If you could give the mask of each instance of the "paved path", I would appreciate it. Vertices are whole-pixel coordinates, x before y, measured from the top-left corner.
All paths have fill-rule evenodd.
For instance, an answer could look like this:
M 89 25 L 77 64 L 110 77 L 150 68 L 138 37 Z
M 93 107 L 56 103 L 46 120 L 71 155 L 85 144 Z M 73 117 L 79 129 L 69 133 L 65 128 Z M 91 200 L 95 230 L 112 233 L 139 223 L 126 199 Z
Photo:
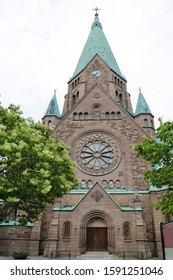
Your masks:
M 99 260 L 103 259 L 108 260 L 123 259 L 115 257 L 117 256 L 111 255 L 107 252 L 101 252 L 89 251 L 91 252 L 86 252 L 86 254 L 82 254 L 81 256 L 71 257 L 72 260 Z M 50 260 L 50 258 L 42 256 L 28 256 L 27 260 Z M 0 260 L 13 260 L 13 257 L 11 256 L 5 257 L 7 256 L 0 256 Z M 64 257 L 59 258 L 53 258 L 54 260 L 57 259 L 67 259 L 66 257 Z

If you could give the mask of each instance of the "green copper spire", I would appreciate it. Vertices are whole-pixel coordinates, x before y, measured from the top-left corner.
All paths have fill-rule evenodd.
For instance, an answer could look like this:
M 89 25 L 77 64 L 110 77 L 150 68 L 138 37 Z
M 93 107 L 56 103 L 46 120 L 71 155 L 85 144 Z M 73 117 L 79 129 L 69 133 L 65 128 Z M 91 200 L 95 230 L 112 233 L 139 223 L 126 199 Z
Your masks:
M 136 116 L 140 114 L 152 114 L 150 109 L 141 91 L 141 89 L 139 89 L 139 93 L 136 109 L 135 114 Z
M 113 54 L 113 53 L 106 38 L 102 29 L 102 26 L 100 22 L 98 17 L 98 13 L 96 12 L 94 21 L 92 25 L 91 30 L 78 62 L 78 63 L 72 77 L 71 76 L 70 80 L 80 73 L 87 65 L 93 58 L 97 53 L 109 67 L 121 77 L 125 80 L 125 78 L 122 74 Z
M 56 96 L 56 91 L 54 91 L 54 94 L 52 98 L 46 111 L 44 116 L 49 116 L 47 115 L 51 116 L 55 116 L 59 118 L 61 117 L 58 104 Z

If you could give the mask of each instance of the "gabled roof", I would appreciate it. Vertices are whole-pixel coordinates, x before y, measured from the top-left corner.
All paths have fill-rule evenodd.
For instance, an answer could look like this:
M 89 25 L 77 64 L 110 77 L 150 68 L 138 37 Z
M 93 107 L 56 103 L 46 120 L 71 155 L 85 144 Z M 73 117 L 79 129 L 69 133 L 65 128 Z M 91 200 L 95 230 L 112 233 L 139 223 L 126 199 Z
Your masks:
M 150 114 L 152 115 L 151 111 L 140 89 L 139 93 L 138 100 L 137 102 L 135 114 L 136 116 L 140 114 Z
M 142 209 L 141 207 L 127 206 L 123 206 L 119 205 L 117 201 L 108 193 L 106 189 L 104 189 L 102 185 L 97 181 L 98 182 L 95 182 L 91 189 L 88 190 L 84 195 L 77 203 L 76 205 L 72 206 L 66 206 L 61 208 L 57 207 L 53 208 L 53 211 L 73 211 L 78 207 L 80 207 L 80 205 L 89 195 L 93 197 L 93 202 L 94 206 L 96 201 L 98 204 L 99 206 L 99 201 L 102 199 L 106 199 L 106 196 L 109 200 L 108 209 L 111 202 L 112 201 L 115 206 L 116 207 L 121 211 L 141 211 Z M 96 209 L 97 211 L 97 206 Z
M 45 113 L 44 116 L 44 117 L 47 116 L 54 116 L 59 118 L 61 117 L 58 104 L 56 96 L 56 93 L 54 93 L 54 94 Z
M 80 73 L 87 65 L 93 58 L 97 53 L 107 65 L 116 73 L 125 80 L 126 80 L 124 76 L 123 76 L 114 56 L 112 51 L 106 38 L 102 29 L 102 26 L 99 20 L 98 15 L 96 12 L 94 21 L 92 25 L 91 30 L 78 62 L 78 63 L 72 77 L 71 76 L 70 80 Z

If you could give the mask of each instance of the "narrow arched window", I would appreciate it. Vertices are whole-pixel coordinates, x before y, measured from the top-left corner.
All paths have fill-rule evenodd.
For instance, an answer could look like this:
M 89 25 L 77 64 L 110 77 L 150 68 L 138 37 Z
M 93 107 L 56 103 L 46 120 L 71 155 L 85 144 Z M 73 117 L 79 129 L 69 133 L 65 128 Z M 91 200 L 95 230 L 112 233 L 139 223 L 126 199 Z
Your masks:
M 79 91 L 77 91 L 75 101 L 77 102 L 79 98 Z
M 52 121 L 50 119 L 48 122 L 48 126 L 49 128 L 52 124 Z
M 81 189 L 85 189 L 86 188 L 86 184 L 85 180 L 82 180 L 81 183 Z
M 83 112 L 82 114 L 80 111 L 79 116 L 79 120 L 83 120 L 84 118 Z
M 123 102 L 123 97 L 121 93 L 119 96 L 119 100 L 122 105 Z
M 89 117 L 89 116 L 87 112 L 84 113 L 84 118 L 85 120 L 90 118 Z
M 148 127 L 148 120 L 146 119 L 144 119 L 144 127 Z
M 66 222 L 64 223 L 63 232 L 63 239 L 69 240 L 70 238 L 71 229 L 71 225 L 70 222 Z
M 113 186 L 113 181 L 111 179 L 109 182 L 109 188 L 111 188 L 112 190 Z
M 74 105 L 75 101 L 75 95 L 73 95 L 72 98 L 72 107 Z
M 78 120 L 78 115 L 75 111 L 73 114 L 73 120 Z
M 121 119 L 121 113 L 119 112 L 117 112 L 117 119 Z
M 123 225 L 123 232 L 124 240 L 131 240 L 131 235 L 130 224 L 127 222 L 126 221 Z
M 106 119 L 110 119 L 110 115 L 109 112 L 106 112 L 105 117 L 106 115 Z
M 107 188 L 108 186 L 108 184 L 106 180 L 103 180 L 102 183 L 103 188 Z
M 121 188 L 121 184 L 120 180 L 116 180 L 115 184 L 115 188 Z
M 111 115 L 111 119 L 115 119 L 115 112 L 112 112 Z
M 88 189 L 90 189 L 91 188 L 93 184 L 92 180 L 89 180 L 88 183 Z

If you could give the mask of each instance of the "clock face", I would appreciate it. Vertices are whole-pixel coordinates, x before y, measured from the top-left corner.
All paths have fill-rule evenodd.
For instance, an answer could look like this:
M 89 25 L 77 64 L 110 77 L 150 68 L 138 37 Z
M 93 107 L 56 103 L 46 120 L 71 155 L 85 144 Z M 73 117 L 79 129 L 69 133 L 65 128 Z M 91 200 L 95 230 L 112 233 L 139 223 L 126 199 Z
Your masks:
M 92 76 L 94 77 L 98 77 L 102 76 L 102 71 L 98 69 L 96 69 L 92 71 Z

